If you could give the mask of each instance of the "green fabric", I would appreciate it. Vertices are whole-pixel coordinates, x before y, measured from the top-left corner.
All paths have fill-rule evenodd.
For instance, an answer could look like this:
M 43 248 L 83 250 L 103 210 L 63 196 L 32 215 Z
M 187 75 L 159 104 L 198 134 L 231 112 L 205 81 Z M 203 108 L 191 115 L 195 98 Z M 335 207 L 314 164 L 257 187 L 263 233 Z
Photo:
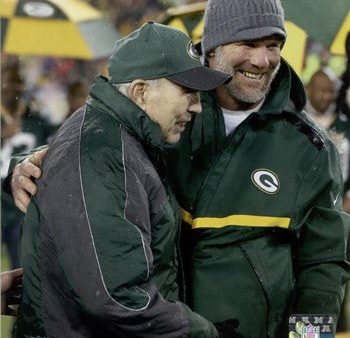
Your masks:
M 37 282 L 41 280 L 41 268 L 38 259 L 39 255 L 40 255 L 38 246 L 35 244 L 40 243 L 40 214 L 34 197 L 28 208 L 25 220 L 27 226 L 23 226 L 22 238 L 26 238 L 26 240 L 21 242 L 21 253 L 32 253 L 28 254 L 22 255 L 22 266 L 30 267 L 30 272 L 37 277 L 36 281 L 30 280 L 31 281 L 26 280 L 23 284 L 22 297 L 17 320 L 16 320 L 14 333 L 16 333 L 15 337 L 20 338 L 24 332 L 33 336 L 41 336 L 45 337 L 46 335 L 42 318 L 42 293 Z M 28 321 L 31 325 L 25 325 Z M 23 315 L 25 315 L 25 322 L 23 319 Z
M 128 132 L 149 146 L 159 151 L 162 151 L 165 145 L 165 141 L 161 131 L 160 127 L 147 116 L 144 111 L 134 104 L 131 105 L 129 99 L 123 95 L 116 93 L 116 89 L 109 83 L 108 83 L 106 78 L 101 76 L 96 78 L 95 84 L 92 87 L 90 95 L 95 101 L 88 100 L 88 105 L 93 104 L 94 109 L 105 111 L 117 121 L 121 121 Z M 118 100 L 115 99 L 117 95 Z
M 185 305 L 183 305 L 186 314 L 190 319 L 190 333 L 191 331 L 190 337 L 195 338 L 203 338 L 203 332 L 207 332 L 205 333 L 210 337 L 215 338 L 219 338 L 218 333 L 214 325 L 209 322 L 203 322 L 203 317 L 191 311 L 189 307 Z
M 117 299 L 125 300 L 125 306 L 132 307 L 143 307 L 148 300 L 137 288 L 133 289 L 128 285 L 134 285 L 136 281 L 147 280 L 147 268 L 138 262 L 143 262 L 144 251 L 143 247 L 138 247 L 139 235 L 135 227 L 123 217 L 126 197 L 125 193 L 124 180 L 115 180 L 115 177 L 124 177 L 124 162 L 120 160 L 123 156 L 121 152 L 122 147 L 119 131 L 116 138 L 116 132 L 121 124 L 129 133 L 141 141 L 148 153 L 161 156 L 164 145 L 164 138 L 158 125 L 153 122 L 140 108 L 124 96 L 120 94 L 103 77 L 98 77 L 92 88 L 82 136 L 81 150 L 82 174 L 87 207 L 98 254 L 99 254 L 102 271 L 107 271 L 105 281 L 111 295 Z M 173 249 L 176 242 L 178 223 L 174 217 L 178 216 L 178 205 L 172 197 L 168 199 L 173 202 L 173 210 L 168 203 L 163 208 L 163 214 L 154 226 L 154 233 L 159 237 L 154 237 L 152 246 L 155 252 L 163 252 L 163 258 L 174 255 L 174 249 L 169 251 L 169 242 Z M 168 284 L 172 279 L 168 273 L 164 274 L 167 270 L 158 263 L 163 260 L 155 255 L 155 269 L 152 279 L 159 287 L 161 292 L 166 295 L 168 300 L 178 300 L 178 286 Z M 97 124 L 96 112 L 98 112 L 98 123 L 104 132 L 103 134 L 88 132 Z M 107 228 L 109 224 L 115 224 L 109 220 L 114 209 L 113 216 L 119 227 Z M 113 257 L 119 256 L 126 257 L 119 262 L 120 266 L 116 264 Z M 105 224 L 106 230 L 100 231 L 100 224 Z M 115 124 L 112 129 L 110 117 L 114 120 Z M 95 149 L 105 148 L 105 152 L 96 151 Z M 130 262 L 134 262 L 133 269 L 130 269 Z M 87 154 L 96 154 L 93 158 Z M 101 181 L 96 187 L 96 180 Z M 96 225 L 96 234 L 93 230 Z M 101 164 L 107 162 L 106 166 Z M 135 229 L 134 233 L 129 231 Z
M 305 30 L 311 38 L 321 42 L 326 47 L 330 47 L 335 37 L 339 31 L 344 19 L 350 10 L 350 5 L 349 1 L 339 0 L 327 1 L 329 0 L 318 0 L 314 1 L 302 0 L 291 1 L 287 0 L 281 0 L 285 12 L 286 18 Z
M 240 124 L 233 134 L 226 137 L 223 116 L 213 93 L 204 93 L 202 97 L 203 113 L 195 118 L 192 125 L 188 126 L 178 146 L 169 151 L 169 171 L 180 205 L 195 218 L 223 218 L 233 215 L 253 216 L 257 225 L 229 223 L 219 228 L 214 220 L 209 227 L 192 229 L 190 245 L 186 250 L 191 252 L 190 282 L 191 286 L 190 303 L 196 311 L 214 323 L 237 318 L 240 324 L 239 331 L 243 336 L 253 338 L 270 337 L 279 338 L 285 334 L 288 314 L 301 312 L 314 313 L 318 305 L 322 303 L 318 311 L 338 316 L 344 281 L 349 278 L 349 266 L 346 262 L 346 241 L 349 231 L 349 216 L 341 211 L 342 182 L 336 149 L 326 136 L 307 116 L 302 110 L 305 103 L 305 94 L 301 83 L 287 64 L 283 62 L 263 107 Z M 270 194 L 259 189 L 252 179 L 253 172 L 263 169 L 270 170 L 278 179 L 278 191 Z M 288 228 L 262 226 L 263 217 L 290 219 Z M 316 287 L 327 301 L 313 300 L 308 291 Z
M 138 228 L 124 216 L 126 196 L 126 189 L 124 180 L 125 172 L 119 124 L 115 121 L 111 122 L 110 116 L 106 114 L 96 114 L 92 102 L 91 109 L 87 110 L 81 137 L 80 156 L 82 183 L 89 222 L 102 274 L 109 294 L 121 304 L 126 307 L 137 310 L 146 306 L 149 301 L 149 296 L 138 286 L 146 282 L 148 278 L 147 267 L 144 250 Z M 98 125 L 102 133 L 91 133 L 91 129 Z
M 142 266 L 138 263 L 142 261 L 143 249 L 130 251 L 130 247 L 134 247 L 132 238 L 125 242 L 126 237 L 138 237 L 128 231 L 129 227 L 121 227 L 120 230 L 106 231 L 97 233 L 95 237 L 96 241 L 96 246 L 100 259 L 102 271 L 110 271 L 105 280 L 107 288 L 114 298 L 124 301 L 123 305 L 132 307 L 144 305 L 144 298 L 137 288 L 133 289 L 129 286 L 142 278 L 146 280 L 148 276 L 142 275 Z M 143 111 L 122 95 L 118 94 L 112 86 L 101 77 L 96 79 L 96 81 L 91 91 L 91 99 L 87 105 L 93 110 L 106 112 L 126 129 L 132 135 L 139 139 L 143 144 L 150 157 L 161 156 L 165 145 L 164 138 L 161 133 L 159 126 L 147 117 Z M 151 276 L 151 281 L 157 286 L 164 297 L 169 301 L 174 301 L 178 299 L 179 288 L 173 281 L 174 274 L 178 276 L 178 282 L 181 283 L 181 266 L 179 262 L 174 265 L 180 270 L 176 272 L 173 267 L 164 266 L 162 262 L 173 256 L 179 239 L 178 226 L 178 205 L 170 191 L 168 191 L 168 202 L 163 209 L 163 216 L 157 219 L 157 223 L 153 225 L 152 241 L 153 259 L 154 270 Z M 108 175 L 115 175 L 115 171 L 109 172 L 108 168 L 101 167 L 102 160 L 92 160 L 89 156 L 84 159 L 90 164 L 83 167 L 87 168 L 83 173 L 83 181 L 86 185 L 85 196 L 95 195 L 93 199 L 87 198 L 87 207 L 91 211 L 90 218 L 93 229 L 95 224 L 109 224 L 101 219 L 101 214 L 109 215 L 109 210 L 115 209 L 115 205 L 120 206 L 116 209 L 124 210 L 125 196 L 123 190 L 116 186 L 110 186 L 108 195 L 104 188 L 109 180 Z M 190 324 L 190 332 L 189 336 L 194 338 L 217 337 L 217 332 L 214 326 L 199 315 L 193 312 L 185 304 L 179 303 L 183 307 Z M 123 266 L 108 266 L 113 260 L 106 259 L 116 255 L 125 256 Z M 83 137 L 82 150 L 86 149 L 91 153 L 94 143 Z M 102 179 L 100 186 L 102 193 L 96 190 L 95 184 L 88 184 L 98 177 Z M 105 134 L 103 140 L 107 137 L 112 144 L 116 142 L 113 132 L 108 138 Z M 121 148 L 115 145 L 110 149 Z M 127 247 L 122 246 L 124 242 L 128 243 Z M 113 193 L 114 189 L 118 189 L 118 193 Z M 115 215 L 119 220 L 120 224 L 120 215 Z M 100 207 L 96 209 L 96 201 Z M 89 207 L 90 202 L 95 205 Z M 104 129 L 106 134 L 107 124 Z M 178 259 L 177 254 L 173 259 Z M 129 268 L 132 261 L 132 269 Z M 105 236 L 112 233 L 112 236 Z M 156 254 L 161 252 L 161 256 Z M 129 303 L 131 299 L 134 303 Z
M 108 69 L 111 83 L 120 83 L 131 82 L 136 79 L 155 79 L 177 74 L 182 72 L 201 67 L 198 54 L 194 54 L 191 48 L 191 42 L 188 36 L 184 33 L 176 29 L 166 26 L 154 23 L 147 23 L 139 29 L 133 32 L 123 39 L 119 40 L 116 44 L 109 62 Z
M 22 245 L 26 263 L 25 294 L 17 324 L 17 334 L 30 332 L 33 336 L 49 334 L 46 304 L 42 304 L 41 285 L 47 285 L 47 273 L 63 272 L 57 285 L 64 284 L 60 293 L 69 296 L 82 319 L 82 327 L 84 327 L 84 316 L 97 316 L 106 330 L 111 326 L 117 333 L 118 325 L 130 326 L 137 336 L 157 337 L 168 336 L 200 338 L 217 338 L 218 334 L 214 326 L 204 318 L 193 312 L 184 304 L 179 302 L 179 289 L 183 288 L 182 268 L 179 253 L 180 224 L 179 207 L 161 172 L 164 142 L 160 129 L 141 109 L 121 94 L 103 77 L 98 77 L 92 89 L 85 112 L 80 111 L 60 129 L 52 144 L 43 166 L 46 170 L 39 184 L 39 193 L 42 210 L 36 209 L 36 198 L 29 205 Z M 98 260 L 98 269 L 109 296 L 120 306 L 121 318 L 117 315 L 102 302 L 104 291 L 96 299 L 96 306 L 88 302 L 85 294 L 97 286 L 86 287 L 96 274 L 88 268 L 95 265 L 95 260 L 84 261 L 80 254 L 83 249 L 84 257 L 91 252 L 91 243 L 86 239 L 85 226 L 78 236 L 73 220 L 86 220 L 88 238 L 92 239 L 94 251 Z M 48 230 L 56 232 L 53 241 L 48 244 L 44 234 L 39 239 L 40 227 L 46 226 L 45 221 L 54 223 Z M 43 263 L 47 257 L 43 248 L 59 262 L 52 271 Z M 74 262 L 77 256 L 86 275 L 77 274 Z M 70 185 L 80 193 L 69 194 L 61 193 Z M 68 204 L 76 213 L 68 212 L 61 207 Z M 79 182 L 77 171 L 81 172 L 81 191 Z M 58 222 L 53 221 L 54 215 L 61 215 Z M 72 249 L 76 243 L 80 243 L 82 248 Z M 74 146 L 80 149 L 78 160 Z M 57 198 L 65 202 L 51 204 Z M 81 139 L 75 132 L 81 128 Z M 62 221 L 67 227 L 60 231 Z M 58 188 L 64 182 L 66 186 Z M 62 233 L 69 235 L 62 238 Z

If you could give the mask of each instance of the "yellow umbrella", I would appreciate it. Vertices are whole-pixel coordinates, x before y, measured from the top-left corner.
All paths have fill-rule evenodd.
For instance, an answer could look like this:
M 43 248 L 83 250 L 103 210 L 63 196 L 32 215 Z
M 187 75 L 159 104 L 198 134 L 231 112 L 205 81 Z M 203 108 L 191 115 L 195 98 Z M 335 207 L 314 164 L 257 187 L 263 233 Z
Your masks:
M 34 55 L 58 57 L 75 58 L 89 60 L 108 56 L 112 50 L 115 42 L 119 37 L 117 33 L 111 25 L 105 20 L 100 12 L 83 1 L 77 0 L 1 0 L 0 14 L 1 20 L 1 49 L 4 53 L 19 55 Z

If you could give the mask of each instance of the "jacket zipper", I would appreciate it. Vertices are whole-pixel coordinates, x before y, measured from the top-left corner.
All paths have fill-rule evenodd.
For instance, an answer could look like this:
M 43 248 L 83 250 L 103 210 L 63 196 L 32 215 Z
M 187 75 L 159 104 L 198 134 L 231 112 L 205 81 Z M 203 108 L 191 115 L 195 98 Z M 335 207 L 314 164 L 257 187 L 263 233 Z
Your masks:
M 225 144 L 220 152 L 215 159 L 214 163 L 211 165 L 209 170 L 205 177 L 205 178 L 201 187 L 191 207 L 190 205 L 191 213 L 194 209 L 194 206 L 197 206 L 197 204 L 202 196 L 204 189 L 206 186 L 210 176 L 216 165 L 222 157 L 225 152 L 227 148 L 227 145 L 231 143 L 232 140 L 237 134 L 239 131 L 242 135 L 239 138 L 240 140 L 243 135 L 243 131 L 240 131 L 244 128 L 245 128 L 245 130 L 249 120 L 256 114 L 252 113 L 251 115 L 247 117 L 245 121 L 243 121 L 229 137 L 225 140 Z

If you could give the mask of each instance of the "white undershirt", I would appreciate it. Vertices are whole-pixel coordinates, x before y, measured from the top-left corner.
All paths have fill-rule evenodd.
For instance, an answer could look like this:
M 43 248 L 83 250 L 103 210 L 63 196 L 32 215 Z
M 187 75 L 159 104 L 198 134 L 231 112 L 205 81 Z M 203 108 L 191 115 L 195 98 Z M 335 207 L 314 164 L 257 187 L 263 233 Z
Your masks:
M 227 110 L 229 109 L 222 108 L 225 125 L 226 136 L 234 132 L 238 125 L 244 121 L 250 114 L 256 112 L 260 109 L 263 104 L 264 100 L 258 105 L 258 106 L 250 110 L 241 111 L 241 110 L 237 111 Z

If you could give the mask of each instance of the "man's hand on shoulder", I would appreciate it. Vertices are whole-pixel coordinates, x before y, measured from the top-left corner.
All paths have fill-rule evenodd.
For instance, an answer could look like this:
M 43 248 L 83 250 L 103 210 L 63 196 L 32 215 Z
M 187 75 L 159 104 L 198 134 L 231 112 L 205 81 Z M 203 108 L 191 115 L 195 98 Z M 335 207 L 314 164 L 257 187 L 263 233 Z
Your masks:
M 11 182 L 11 186 L 14 199 L 16 205 L 21 211 L 25 213 L 29 204 L 31 196 L 35 195 L 37 191 L 37 185 L 32 181 L 32 177 L 33 178 L 37 179 L 41 177 L 41 164 L 44 157 L 48 149 L 48 148 L 41 150 L 34 153 L 26 159 L 17 165 L 14 169 Z

